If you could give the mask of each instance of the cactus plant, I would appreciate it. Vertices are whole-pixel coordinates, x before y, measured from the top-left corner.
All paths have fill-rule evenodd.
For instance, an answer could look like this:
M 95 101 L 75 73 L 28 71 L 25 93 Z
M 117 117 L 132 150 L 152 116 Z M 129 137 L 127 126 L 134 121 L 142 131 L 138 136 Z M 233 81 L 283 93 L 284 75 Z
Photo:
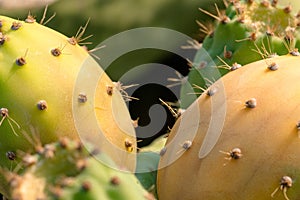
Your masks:
M 139 152 L 137 155 L 137 164 L 136 171 L 135 175 L 146 190 L 153 194 L 156 198 L 157 197 L 156 188 L 156 181 L 158 164 L 160 157 L 158 153 L 149 151 L 145 151 L 147 152 Z
M 135 175 L 146 190 L 148 191 L 156 197 L 157 197 L 156 185 L 157 175 L 158 164 L 159 162 L 161 152 L 163 152 L 164 146 L 166 142 L 167 138 L 167 135 L 162 135 L 154 140 L 151 144 L 148 145 L 138 149 L 137 158 L 137 163 L 136 168 Z
M 211 85 L 209 89 L 218 88 L 217 92 L 212 96 L 202 95 L 183 113 L 181 117 L 176 123 L 170 134 L 165 147 L 167 150 L 160 160 L 158 175 L 158 195 L 160 200 L 177 199 L 245 199 L 249 200 L 280 199 L 299 199 L 300 195 L 299 172 L 300 161 L 299 156 L 300 151 L 299 126 L 299 102 L 300 92 L 299 76 L 300 70 L 299 65 L 300 57 L 288 54 L 250 63 L 241 68 L 226 75 Z M 217 127 L 222 127 L 218 131 Z
M 93 58 L 78 43 L 82 42 L 85 27 L 80 28 L 80 33 L 74 37 L 67 37 L 42 25 L 46 20 L 42 17 L 41 24 L 37 23 L 35 18 L 30 15 L 25 21 L 17 20 L 0 15 L 0 31 L 0 91 L 1 95 L 0 106 L 1 117 L 0 126 L 1 139 L 0 144 L 0 164 L 9 168 L 10 164 L 5 157 L 6 152 L 20 150 L 27 152 L 38 149 L 40 145 L 55 141 L 60 137 L 67 136 L 71 138 L 88 140 L 102 146 L 108 155 L 112 157 L 119 166 L 123 165 L 134 172 L 135 164 L 135 155 L 131 155 L 136 151 L 134 129 L 128 111 L 119 91 L 115 88 L 113 83 Z M 95 86 L 90 82 L 96 79 Z
M 188 77 L 188 82 L 183 85 L 181 92 L 181 107 L 186 108 L 203 92 L 202 88 L 205 88 L 220 77 L 228 72 L 246 64 L 259 60 L 265 57 L 270 57 L 275 54 L 280 55 L 284 55 L 300 47 L 298 25 L 299 27 L 299 16 L 290 4 L 285 6 L 279 5 L 278 0 L 270 1 L 266 0 L 260 1 L 255 0 L 251 1 L 243 0 L 238 1 L 228 1 L 226 11 L 220 11 L 216 5 L 217 14 L 213 14 L 207 10 L 201 9 L 200 10 L 216 19 L 216 25 L 206 25 L 199 21 L 200 29 L 207 34 L 201 47 L 196 54 L 190 71 Z M 198 95 L 186 95 L 189 93 L 194 93 Z M 196 86 L 194 89 L 189 86 Z M 217 71 L 215 66 L 219 66 Z M 261 52 L 260 54 L 254 52 Z
M 112 168 L 113 162 L 105 153 L 98 149 L 91 149 L 88 153 L 82 143 L 65 138 L 61 138 L 59 142 L 43 145 L 43 150 L 37 153 L 33 154 L 24 153 L 20 152 L 16 154 L 16 161 L 19 161 L 18 168 L 10 171 L 2 169 L 1 177 L 4 182 L 1 182 L 2 189 L 9 188 L 2 191 L 8 199 L 62 199 L 66 200 L 87 199 L 91 200 L 98 199 L 116 200 L 129 199 L 149 199 L 152 197 L 141 185 L 134 175 L 126 172 L 122 172 L 122 169 L 117 170 Z M 106 163 L 110 163 L 109 167 Z

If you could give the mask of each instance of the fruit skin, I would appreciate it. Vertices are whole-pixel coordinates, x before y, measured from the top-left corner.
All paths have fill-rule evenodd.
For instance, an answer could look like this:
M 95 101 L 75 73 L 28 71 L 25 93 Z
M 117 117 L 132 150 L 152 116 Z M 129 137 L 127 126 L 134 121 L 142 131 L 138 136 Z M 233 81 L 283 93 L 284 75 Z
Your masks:
M 285 176 L 289 176 L 293 181 L 291 188 L 283 187 L 273 194 L 274 199 L 285 199 L 284 192 L 289 199 L 298 199 L 300 194 L 298 180 L 300 176 L 299 169 L 300 164 L 299 155 L 300 151 L 299 126 L 299 103 L 300 91 L 299 76 L 300 70 L 299 66 L 300 58 L 288 55 L 251 63 L 224 76 L 211 86 L 221 89 L 213 96 L 209 97 L 203 94 L 191 105 L 177 122 L 171 132 L 166 145 L 167 151 L 160 159 L 157 185 L 159 200 L 178 199 L 238 199 L 257 200 L 271 199 L 271 195 L 280 185 L 280 179 Z M 195 127 L 187 126 L 183 123 L 184 119 L 190 119 L 194 112 L 199 113 L 199 122 L 195 122 Z M 224 152 L 230 153 L 233 148 L 241 148 L 242 156 L 238 159 L 229 160 L 230 156 Z M 182 151 L 180 144 L 187 140 L 192 141 L 192 145 L 186 151 Z M 256 107 L 250 108 L 246 106 L 245 102 L 252 98 L 256 99 Z M 270 70 L 266 63 L 271 64 L 273 61 L 280 67 L 275 71 Z M 209 131 L 207 130 L 221 124 L 222 128 L 220 132 Z M 220 110 L 224 108 L 221 113 L 213 108 Z M 212 120 L 218 118 L 217 122 Z
M 55 141 L 60 137 L 65 136 L 75 139 L 82 139 L 102 145 L 105 152 L 111 156 L 119 166 L 126 166 L 129 171 L 134 171 L 136 143 L 134 131 L 128 111 L 119 91 L 115 88 L 111 96 L 107 92 L 107 87 L 114 85 L 109 78 L 92 58 L 87 51 L 77 44 L 70 44 L 69 38 L 53 30 L 39 24 L 33 20 L 25 22 L 0 15 L 1 24 L 0 69 L 0 90 L 1 96 L 0 107 L 8 109 L 8 116 L 2 114 L 1 119 L 3 120 L 0 129 L 1 140 L 0 145 L 0 164 L 9 168 L 11 164 L 5 155 L 6 152 L 20 150 L 26 152 L 33 151 L 43 144 Z M 84 76 L 86 80 L 92 77 L 97 80 L 94 85 L 84 82 L 78 82 L 80 76 Z M 129 152 L 125 144 L 125 140 L 129 140 L 133 145 Z M 87 96 L 86 101 L 78 98 L 81 93 Z M 39 105 L 40 101 L 47 102 L 44 106 Z M 94 126 L 87 119 L 94 120 Z M 12 26 L 13 22 L 21 27 Z
M 280 2 L 273 6 L 269 0 L 267 6 L 260 1 L 255 0 L 252 4 L 247 1 L 236 1 L 229 3 L 226 10 L 218 16 L 219 20 L 212 26 L 206 25 L 200 22 L 201 26 L 206 26 L 207 30 L 203 30 L 208 34 L 203 42 L 202 46 L 198 51 L 193 61 L 191 69 L 188 75 L 188 82 L 181 87 L 181 108 L 187 108 L 203 91 L 198 88 L 190 88 L 196 85 L 205 88 L 213 82 L 221 77 L 230 71 L 230 69 L 224 69 L 225 63 L 230 67 L 235 63 L 243 65 L 271 56 L 276 53 L 278 55 L 285 55 L 296 48 L 300 48 L 299 32 L 298 28 L 299 24 L 299 17 L 295 16 L 295 11 L 292 6 L 290 11 L 288 5 L 281 5 L 285 2 Z M 195 93 L 198 95 L 186 95 L 190 93 Z M 208 12 L 203 9 L 202 12 Z M 217 69 L 215 66 L 219 66 Z M 262 53 L 257 53 L 259 51 Z
M 104 153 L 96 149 L 90 149 L 91 154 L 84 148 L 82 143 L 65 138 L 61 138 L 59 142 L 48 144 L 43 147 L 43 151 L 35 154 L 25 154 L 20 163 L 22 168 L 19 170 L 9 171 L 2 169 L 1 177 L 5 180 L 9 190 L 0 191 L 10 199 L 52 199 L 73 200 L 85 199 L 89 200 L 104 199 L 110 200 L 137 199 L 148 199 L 152 196 L 146 191 L 143 188 L 136 178 L 133 173 L 122 172 L 121 170 L 113 169 L 114 162 Z M 88 148 L 93 148 L 92 145 Z

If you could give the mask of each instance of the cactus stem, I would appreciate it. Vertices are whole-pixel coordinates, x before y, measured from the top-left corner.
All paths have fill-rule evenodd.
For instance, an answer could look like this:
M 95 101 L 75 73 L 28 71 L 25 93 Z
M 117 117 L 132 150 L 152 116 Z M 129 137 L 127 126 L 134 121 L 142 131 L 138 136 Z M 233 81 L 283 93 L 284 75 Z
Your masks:
M 48 107 L 48 105 L 46 101 L 44 100 L 40 100 L 37 104 L 38 109 L 41 110 L 46 110 Z
M 1 126 L 3 122 L 7 117 L 7 120 L 13 132 L 16 136 L 19 136 L 16 132 L 14 128 L 13 127 L 12 122 L 16 125 L 18 129 L 20 129 L 20 125 L 13 119 L 9 116 L 8 112 L 9 112 L 7 108 L 1 108 L 0 110 L 0 114 L 2 117 L 2 118 L 0 122 L 0 126 Z
M 275 194 L 276 194 L 279 189 L 282 190 L 284 197 L 286 200 L 290 200 L 289 199 L 286 193 L 287 193 L 287 189 L 291 187 L 292 187 L 292 185 L 293 181 L 292 181 L 291 177 L 287 176 L 283 176 L 280 181 L 280 186 L 276 188 L 272 194 L 271 195 L 272 199 L 273 198 Z
M 250 99 L 245 102 L 245 106 L 248 108 L 252 108 L 251 109 L 256 107 L 257 106 L 257 102 L 255 98 L 252 98 Z

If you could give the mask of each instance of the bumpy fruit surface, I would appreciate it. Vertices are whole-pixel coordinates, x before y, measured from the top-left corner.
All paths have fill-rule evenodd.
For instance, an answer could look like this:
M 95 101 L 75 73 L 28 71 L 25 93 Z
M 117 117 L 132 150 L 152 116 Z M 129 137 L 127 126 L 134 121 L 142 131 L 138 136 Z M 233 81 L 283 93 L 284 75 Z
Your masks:
M 82 199 L 93 200 L 102 199 L 113 200 L 134 199 L 138 200 L 147 199 L 154 199 L 151 194 L 144 190 L 134 175 L 134 174 L 121 171 L 105 153 L 97 151 L 100 149 L 91 149 L 92 154 L 87 152 L 80 142 L 70 140 L 66 138 L 62 138 L 59 142 L 46 144 L 40 152 L 35 154 L 30 154 L 26 153 L 16 154 L 18 156 L 22 156 L 18 168 L 11 171 L 1 169 L 1 180 L 6 180 L 1 183 L 1 192 L 10 199 L 17 199 L 21 200 L 32 199 L 47 199 L 78 200 Z M 115 166 L 114 170 L 111 166 Z M 20 159 L 16 158 L 16 161 Z
M 134 129 L 131 125 L 130 117 L 125 104 L 119 92 L 109 78 L 92 58 L 85 49 L 78 45 L 82 38 L 69 38 L 36 22 L 31 15 L 24 21 L 12 19 L 4 16 L 0 16 L 0 97 L 1 119 L 0 126 L 0 162 L 2 166 L 11 166 L 5 157 L 6 152 L 21 150 L 26 152 L 38 149 L 40 145 L 55 141 L 62 136 L 67 136 L 71 138 L 90 140 L 99 145 L 114 159 L 118 165 L 124 165 L 132 170 L 135 166 L 135 156 L 130 154 L 135 151 Z M 94 86 L 91 80 L 97 80 Z
M 300 94 L 299 69 L 300 56 L 285 55 L 251 63 L 235 71 L 231 72 L 214 83 L 209 89 L 218 88 L 217 92 L 212 96 L 202 95 L 191 105 L 177 122 L 171 132 L 166 145 L 166 151 L 160 161 L 158 175 L 158 195 L 160 200 L 177 199 L 187 199 L 191 200 L 200 199 L 245 199 L 250 200 L 279 199 L 300 199 L 300 185 L 298 181 L 300 177 L 299 165 L 300 143 L 299 127 L 300 111 L 299 102 Z
M 216 18 L 216 24 L 212 25 L 207 25 L 200 22 L 200 29 L 207 34 L 203 42 L 202 46 L 198 51 L 194 59 L 188 78 L 188 83 L 183 85 L 181 93 L 181 107 L 186 108 L 204 91 L 200 88 L 207 88 L 210 84 L 218 79 L 222 76 L 230 71 L 249 63 L 276 55 L 284 55 L 300 47 L 300 37 L 298 29 L 299 23 L 299 15 L 290 5 L 282 6 L 286 2 L 265 0 L 261 1 L 256 0 L 252 1 L 237 0 L 229 2 L 225 11 L 218 11 L 215 15 L 213 11 L 200 10 Z M 198 95 L 186 95 L 190 93 L 195 93 Z

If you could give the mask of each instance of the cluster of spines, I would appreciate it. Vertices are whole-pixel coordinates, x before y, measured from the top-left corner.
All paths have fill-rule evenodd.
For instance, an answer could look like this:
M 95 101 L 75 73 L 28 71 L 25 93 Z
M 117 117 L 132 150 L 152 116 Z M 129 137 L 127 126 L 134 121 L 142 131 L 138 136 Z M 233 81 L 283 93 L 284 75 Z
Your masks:
M 6 183 L 0 183 L 8 186 L 9 190 L 5 195 L 10 198 L 25 199 L 27 194 L 22 192 L 22 188 L 26 188 L 34 180 L 43 182 L 42 189 L 38 187 L 32 189 L 36 198 L 42 197 L 52 199 L 71 199 L 78 194 L 82 197 L 86 197 L 89 199 L 97 199 L 101 197 L 100 195 L 106 195 L 110 196 L 110 191 L 116 195 L 122 196 L 124 191 L 117 191 L 122 184 L 129 184 L 134 188 L 136 183 L 137 191 L 141 192 L 140 199 L 155 199 L 152 195 L 143 190 L 141 185 L 134 179 L 134 175 L 121 172 L 116 169 L 111 169 L 100 162 L 107 162 L 111 165 L 111 160 L 98 149 L 91 149 L 88 152 L 86 148 L 81 142 L 71 140 L 67 138 L 62 138 L 56 143 L 47 144 L 36 149 L 36 153 L 32 154 L 21 152 L 10 151 L 6 153 L 7 158 L 13 162 L 18 162 L 17 166 L 13 169 L 1 169 L 2 176 L 6 179 Z M 109 173 L 111 176 L 108 181 L 102 179 L 97 174 L 98 169 L 100 174 Z M 133 181 L 132 183 L 124 183 L 124 178 L 118 176 L 127 176 L 128 182 Z M 101 194 L 101 190 L 107 190 L 105 194 Z M 131 192 L 137 195 L 139 192 Z M 27 179 L 31 176 L 31 180 Z M 97 160 L 98 157 L 101 161 Z
M 200 49 L 196 55 L 194 61 L 189 63 L 191 68 L 188 77 L 188 82 L 183 84 L 182 97 L 182 108 L 187 108 L 194 100 L 194 96 L 186 94 L 186 85 L 193 85 L 193 91 L 189 91 L 188 94 L 192 93 L 198 96 L 210 85 L 210 82 L 214 82 L 222 76 L 246 64 L 259 60 L 289 53 L 294 54 L 299 54 L 298 49 L 300 47 L 298 30 L 300 23 L 300 17 L 299 13 L 293 15 L 291 4 L 284 7 L 279 6 L 277 1 L 272 1 L 264 0 L 259 2 L 254 0 L 252 1 L 245 1 L 235 0 L 230 2 L 225 1 L 226 11 L 221 11 L 215 4 L 217 15 L 213 14 L 209 11 L 200 8 L 200 11 L 214 18 L 217 22 L 215 25 L 210 24 L 206 25 L 199 21 L 197 21 L 200 27 L 200 31 L 206 34 Z

